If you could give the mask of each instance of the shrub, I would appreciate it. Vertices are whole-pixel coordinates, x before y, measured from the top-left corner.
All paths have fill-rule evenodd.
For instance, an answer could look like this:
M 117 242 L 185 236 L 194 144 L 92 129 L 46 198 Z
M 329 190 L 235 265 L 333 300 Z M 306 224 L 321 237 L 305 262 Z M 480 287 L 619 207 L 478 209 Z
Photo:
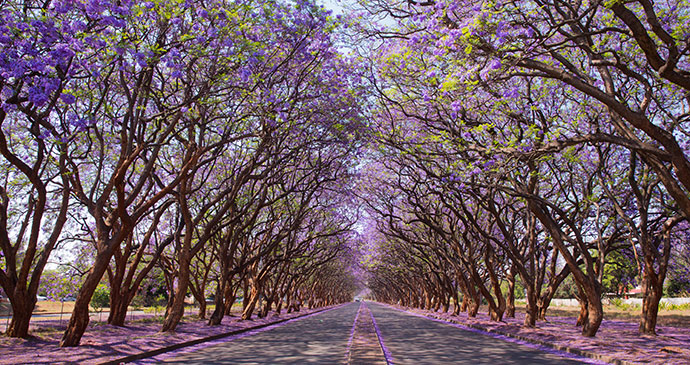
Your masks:
M 110 292 L 108 287 L 103 284 L 99 284 L 94 293 L 90 303 L 93 309 L 98 311 L 104 308 L 109 307 L 109 302 L 110 300 L 109 296 Z

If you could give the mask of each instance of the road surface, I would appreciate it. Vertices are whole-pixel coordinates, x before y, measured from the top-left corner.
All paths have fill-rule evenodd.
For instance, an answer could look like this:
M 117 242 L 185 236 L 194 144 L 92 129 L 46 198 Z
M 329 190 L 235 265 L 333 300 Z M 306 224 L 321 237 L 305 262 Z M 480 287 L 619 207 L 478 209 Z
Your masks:
M 412 315 L 375 303 L 367 303 L 379 327 L 383 341 L 390 355 L 392 363 L 397 364 L 532 364 L 579 364 L 580 362 L 547 353 L 522 345 L 505 341 L 483 334 L 467 331 L 451 325 Z
M 501 340 L 490 336 L 465 330 L 451 325 L 412 315 L 376 303 L 366 302 L 365 306 L 369 311 L 361 310 L 360 315 L 372 315 L 379 333 L 371 336 L 372 341 L 380 340 L 376 347 L 386 349 L 375 353 L 381 358 L 369 363 L 410 364 L 576 364 L 580 362 L 518 344 Z M 191 352 L 182 352 L 166 359 L 166 363 L 191 364 L 211 363 L 222 364 L 332 364 L 363 363 L 349 356 L 352 351 L 355 319 L 361 304 L 355 302 L 302 319 L 289 322 L 282 326 L 253 335 L 225 342 Z

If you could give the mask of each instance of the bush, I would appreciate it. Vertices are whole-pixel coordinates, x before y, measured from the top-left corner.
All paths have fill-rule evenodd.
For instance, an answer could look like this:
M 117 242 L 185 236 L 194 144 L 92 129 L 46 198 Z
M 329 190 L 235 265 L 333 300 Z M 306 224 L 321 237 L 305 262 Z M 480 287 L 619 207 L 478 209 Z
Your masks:
M 623 300 L 620 298 L 613 298 L 611 299 L 610 300 L 610 305 L 611 305 L 618 308 L 622 307 L 624 304 Z
M 103 308 L 109 307 L 109 303 L 110 299 L 109 296 L 110 292 L 108 287 L 103 284 L 99 284 L 94 293 L 90 303 L 94 310 L 99 310 Z
M 659 303 L 659 309 L 662 310 L 686 310 L 690 309 L 690 304 L 686 303 L 687 304 L 674 304 L 663 301 Z

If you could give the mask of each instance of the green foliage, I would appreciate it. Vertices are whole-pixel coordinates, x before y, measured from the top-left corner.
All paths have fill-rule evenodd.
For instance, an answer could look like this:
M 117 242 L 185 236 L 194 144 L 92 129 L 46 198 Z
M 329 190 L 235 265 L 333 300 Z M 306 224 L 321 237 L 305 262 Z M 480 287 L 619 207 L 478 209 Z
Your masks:
M 665 302 L 663 302 L 663 301 L 659 303 L 659 309 L 662 310 L 666 310 L 670 311 L 675 310 L 690 310 L 690 303 L 682 304 L 676 304 Z
M 103 308 L 109 307 L 110 297 L 110 291 L 107 285 L 103 284 L 99 284 L 94 293 L 90 303 L 91 306 L 94 310 L 99 311 Z
M 571 274 L 570 274 L 561 284 L 557 289 L 554 295 L 554 298 L 562 298 L 567 299 L 572 298 L 576 298 L 577 294 L 578 294 L 577 287 Z
M 618 309 L 625 311 L 635 311 L 639 310 L 640 306 L 635 304 L 626 303 L 622 298 L 612 298 L 609 303 L 611 305 Z
M 667 284 L 664 289 L 664 295 L 675 297 L 685 297 L 690 296 L 690 290 L 687 281 L 676 280 L 676 278 L 670 277 L 666 280 Z
M 605 293 L 614 293 L 619 295 L 634 287 L 636 282 L 635 278 L 637 274 L 637 268 L 631 254 L 626 251 L 620 250 L 611 253 L 606 257 L 607 261 L 604 270 L 604 276 L 602 282 L 603 289 Z
M 516 278 L 515 283 L 514 292 L 514 296 L 516 300 L 524 299 L 525 297 L 525 292 L 524 287 L 521 282 L 519 278 Z M 501 290 L 504 296 L 507 298 L 508 292 L 508 283 L 509 282 L 505 281 L 501 283 Z

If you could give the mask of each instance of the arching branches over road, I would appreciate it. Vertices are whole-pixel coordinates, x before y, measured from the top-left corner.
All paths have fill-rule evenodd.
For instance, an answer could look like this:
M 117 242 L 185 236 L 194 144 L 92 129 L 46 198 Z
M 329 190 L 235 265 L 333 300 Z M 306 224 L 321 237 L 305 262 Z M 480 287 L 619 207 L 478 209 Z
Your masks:
M 119 2 L 57 2 L 2 2 L 0 77 L 0 151 L 4 160 L 0 193 L 0 283 L 15 309 L 8 336 L 26 337 L 41 274 L 58 241 L 94 252 L 77 294 L 75 308 L 60 345 L 77 346 L 89 322 L 88 307 L 96 289 L 106 278 L 110 289 L 110 324 L 123 326 L 128 307 L 151 274 L 161 269 L 168 286 L 168 306 L 162 331 L 174 331 L 184 312 L 184 302 L 190 290 L 203 302 L 209 289 L 216 288 L 216 308 L 210 324 L 217 324 L 230 309 L 241 287 L 247 319 L 260 304 L 259 316 L 289 304 L 293 310 L 306 300 L 312 305 L 329 305 L 352 297 L 352 278 L 338 269 L 352 260 L 352 227 L 358 216 L 349 190 L 365 127 L 360 99 L 363 92 L 360 65 L 336 51 L 332 34 L 337 24 L 325 10 L 309 2 Z M 343 283 L 321 287 L 320 280 Z
M 512 299 L 516 280 L 526 290 L 526 327 L 543 317 L 556 288 L 569 276 L 575 282 L 582 309 L 578 322 L 585 336 L 595 336 L 603 317 L 601 301 L 608 263 L 631 254 L 625 265 L 635 268 L 645 296 L 639 332 L 652 335 L 672 248 L 674 233 L 686 231 L 689 214 L 688 103 L 688 56 L 687 4 L 658 2 L 478 1 L 391 2 L 364 2 L 365 10 L 388 18 L 388 27 L 360 27 L 369 39 L 381 39 L 370 52 L 374 64 L 379 107 L 375 117 L 380 145 L 374 157 L 370 185 L 380 184 L 388 187 L 363 194 L 370 199 L 372 215 L 380 219 L 382 248 L 404 256 L 400 270 L 377 266 L 373 271 L 377 297 L 408 303 L 410 293 L 390 284 L 409 281 L 425 295 L 441 293 L 433 302 L 459 291 L 466 297 L 487 301 L 492 318 L 500 319 Z M 446 295 L 425 273 L 453 268 L 456 288 Z M 411 263 L 432 260 L 436 263 L 420 265 Z M 416 246 L 426 254 L 421 257 L 413 250 Z M 509 290 L 499 288 L 503 281 Z

